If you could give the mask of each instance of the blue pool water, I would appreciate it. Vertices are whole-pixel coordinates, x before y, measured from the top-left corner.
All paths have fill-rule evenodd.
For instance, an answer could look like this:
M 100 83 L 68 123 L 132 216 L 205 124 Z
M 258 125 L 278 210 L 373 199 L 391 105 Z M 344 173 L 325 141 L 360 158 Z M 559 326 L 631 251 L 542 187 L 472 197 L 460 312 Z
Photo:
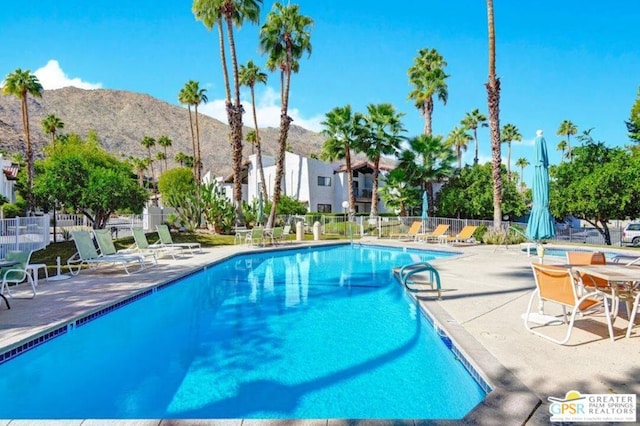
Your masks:
M 545 247 L 544 254 L 545 257 L 549 256 L 556 257 L 566 258 L 567 251 L 578 251 L 587 252 L 602 251 L 595 249 L 591 250 L 576 248 L 551 248 Z M 608 262 L 613 261 L 617 258 L 634 258 L 633 253 L 629 253 L 628 255 L 622 254 L 618 252 L 604 252 L 605 257 Z M 532 247 L 530 250 L 531 255 L 534 256 L 538 253 L 535 247 Z M 523 253 L 527 251 L 526 249 L 522 249 Z
M 449 254 L 369 247 L 333 246 L 320 248 L 253 254 L 236 257 L 199 272 L 73 330 L 0 365 L 0 418 L 391 418 L 456 419 L 464 416 L 487 395 L 451 352 L 392 276 L 391 267 Z

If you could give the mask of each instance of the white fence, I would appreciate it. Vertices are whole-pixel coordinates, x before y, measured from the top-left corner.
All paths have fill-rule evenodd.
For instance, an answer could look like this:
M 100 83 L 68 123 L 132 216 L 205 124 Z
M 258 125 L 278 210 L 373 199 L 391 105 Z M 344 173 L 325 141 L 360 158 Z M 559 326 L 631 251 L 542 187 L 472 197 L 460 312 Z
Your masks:
M 4 219 L 0 220 L 0 258 L 4 258 L 7 252 L 16 250 L 25 251 L 31 250 L 35 251 L 46 247 L 50 241 L 50 218 L 48 214 L 43 216 L 25 217 L 21 217 L 10 219 Z

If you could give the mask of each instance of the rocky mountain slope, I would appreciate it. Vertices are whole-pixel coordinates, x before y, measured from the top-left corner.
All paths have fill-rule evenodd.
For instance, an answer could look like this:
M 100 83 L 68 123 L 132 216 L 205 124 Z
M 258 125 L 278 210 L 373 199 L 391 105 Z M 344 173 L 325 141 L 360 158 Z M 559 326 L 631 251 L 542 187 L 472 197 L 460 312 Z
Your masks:
M 42 98 L 28 98 L 32 141 L 35 155 L 41 156 L 43 147 L 50 142 L 50 137 L 43 133 L 40 123 L 47 114 L 54 114 L 65 123 L 62 133 L 76 133 L 84 137 L 91 129 L 96 131 L 104 147 L 115 155 L 146 157 L 147 152 L 140 142 L 144 136 L 158 137 L 166 134 L 174 144 L 167 150 L 170 168 L 175 165 L 173 158 L 178 151 L 191 156 L 192 150 L 188 112 L 185 108 L 162 101 L 145 94 L 114 90 L 85 90 L 71 87 L 45 91 Z M 204 172 L 211 170 L 214 176 L 231 174 L 231 147 L 228 141 L 228 125 L 205 115 L 199 115 L 199 122 Z M 12 96 L 0 96 L 0 150 L 10 154 L 25 151 L 19 100 Z M 288 137 L 288 143 L 292 148 L 293 152 L 307 156 L 320 153 L 324 136 L 292 125 Z M 265 154 L 274 155 L 277 148 L 278 128 L 263 128 L 261 132 Z M 251 146 L 245 143 L 244 156 L 251 155 Z M 245 126 L 244 135 L 252 129 Z M 163 149 L 156 146 L 151 152 Z

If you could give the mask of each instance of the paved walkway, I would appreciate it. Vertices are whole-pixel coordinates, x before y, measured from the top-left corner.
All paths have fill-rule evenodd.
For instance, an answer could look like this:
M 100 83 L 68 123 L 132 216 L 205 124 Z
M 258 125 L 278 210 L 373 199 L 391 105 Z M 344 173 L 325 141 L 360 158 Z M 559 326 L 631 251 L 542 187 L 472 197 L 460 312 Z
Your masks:
M 534 258 L 529 258 L 517 247 L 478 246 L 446 248 L 460 252 L 463 256 L 435 260 L 434 264 L 440 272 L 444 288 L 448 290 L 441 301 L 419 296 L 423 305 L 458 343 L 496 388 L 481 408 L 467 419 L 469 423 L 498 424 L 549 424 L 547 397 L 552 396 L 562 398 L 570 389 L 583 393 L 640 393 L 640 325 L 629 339 L 623 338 L 627 325 L 625 310 L 614 324 L 615 342 L 609 341 L 604 319 L 584 319 L 577 324 L 568 345 L 560 346 L 531 334 L 524 329 L 521 317 L 535 284 L 529 264 Z M 40 281 L 36 299 L 21 299 L 16 297 L 30 295 L 27 289 L 17 291 L 11 301 L 12 310 L 1 309 L 0 348 L 13 346 L 59 324 L 63 324 L 142 289 L 175 279 L 194 269 L 231 255 L 248 247 L 239 245 L 205 248 L 203 253 L 177 260 L 161 259 L 159 265 L 129 276 L 114 267 L 108 272 L 84 272 L 68 280 L 52 282 Z M 370 240 L 362 243 L 398 245 L 420 248 L 444 248 L 434 244 L 412 243 L 384 240 Z M 555 260 L 548 257 L 544 263 L 551 263 Z

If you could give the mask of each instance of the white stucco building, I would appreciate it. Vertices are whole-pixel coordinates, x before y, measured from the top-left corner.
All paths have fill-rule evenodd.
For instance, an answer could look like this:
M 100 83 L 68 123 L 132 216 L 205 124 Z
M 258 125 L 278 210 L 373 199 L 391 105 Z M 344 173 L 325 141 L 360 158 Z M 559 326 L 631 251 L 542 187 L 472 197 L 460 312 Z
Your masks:
M 339 213 L 344 211 L 342 206 L 344 201 L 348 201 L 348 192 L 346 166 L 335 163 L 329 163 L 295 154 L 286 151 L 285 156 L 285 172 L 281 188 L 283 194 L 287 195 L 307 204 L 309 212 L 332 213 Z M 352 164 L 353 182 L 356 200 L 356 213 L 366 213 L 371 211 L 371 207 L 373 166 L 370 162 L 362 161 Z M 255 154 L 250 156 L 243 169 L 243 200 L 249 202 L 258 197 L 260 180 Z M 275 157 L 263 155 L 262 159 L 265 181 L 269 197 L 273 193 L 276 170 Z M 226 178 L 217 178 L 218 183 L 224 188 L 226 196 L 233 199 L 233 176 Z M 379 179 L 379 186 L 383 185 L 381 177 L 391 169 L 381 165 Z M 379 200 L 378 207 L 379 212 L 386 212 L 383 202 Z
M 17 176 L 19 169 L 18 167 L 13 165 L 12 162 L 4 158 L 2 154 L 0 154 L 0 168 L 2 169 L 2 173 L 0 173 L 0 195 L 1 195 L 7 198 L 9 203 L 15 203 L 15 183 L 17 180 Z

